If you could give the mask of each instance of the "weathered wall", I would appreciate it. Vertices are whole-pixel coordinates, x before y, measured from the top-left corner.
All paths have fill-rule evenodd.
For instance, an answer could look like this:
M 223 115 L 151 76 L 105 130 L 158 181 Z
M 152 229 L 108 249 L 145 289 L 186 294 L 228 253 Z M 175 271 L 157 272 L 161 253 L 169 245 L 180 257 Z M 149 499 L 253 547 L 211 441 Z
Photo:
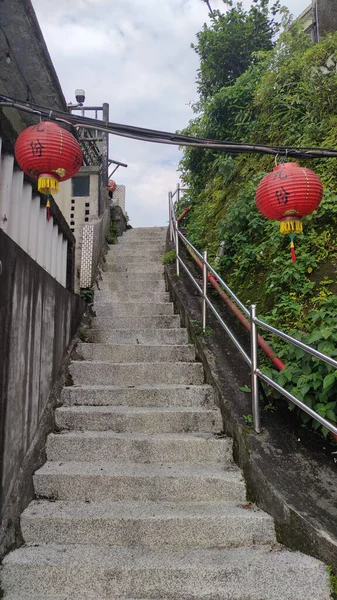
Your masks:
M 40 451 L 44 446 L 46 434 L 51 425 L 53 399 L 51 393 L 57 381 L 66 350 L 76 330 L 85 307 L 84 302 L 61 285 L 33 260 L 0 229 L 0 420 L 0 512 L 1 516 L 0 539 L 0 555 L 14 542 L 16 522 L 20 513 L 32 496 L 31 474 L 41 460 Z
M 317 13 L 315 13 L 315 18 L 317 18 L 317 24 L 320 37 L 323 36 L 330 32 L 337 31 L 337 19 L 336 0 L 314 0 L 313 4 L 317 6 Z

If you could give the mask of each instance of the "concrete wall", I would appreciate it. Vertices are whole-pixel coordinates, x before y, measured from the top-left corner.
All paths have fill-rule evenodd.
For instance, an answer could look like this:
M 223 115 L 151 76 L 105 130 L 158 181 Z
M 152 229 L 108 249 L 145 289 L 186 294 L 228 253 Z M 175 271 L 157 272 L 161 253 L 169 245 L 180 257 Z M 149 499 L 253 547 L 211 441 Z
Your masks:
M 79 292 L 79 282 L 81 266 L 81 262 L 83 235 L 83 228 L 86 224 L 98 219 L 99 209 L 99 191 L 100 181 L 99 168 L 95 167 L 85 166 L 80 169 L 79 173 L 83 175 L 90 175 L 90 196 L 78 196 L 74 197 L 72 194 L 72 180 L 65 181 L 60 184 L 60 190 L 55 199 L 69 226 L 76 239 L 75 252 L 75 290 Z
M 0 228 L 6 233 L 41 266 L 64 286 L 73 289 L 73 281 L 67 281 L 68 255 L 75 241 L 70 231 L 56 207 L 53 200 L 51 200 L 51 219 L 47 221 L 45 204 L 42 200 L 42 196 L 34 189 L 32 184 L 24 179 L 24 174 L 15 164 L 13 155 L 5 152 L 0 154 Z M 0 137 L 0 151 L 2 140 Z
M 315 9 L 317 6 L 317 11 L 316 15 L 318 32 L 319 32 L 319 36 L 323 36 L 327 33 L 337 31 L 337 9 L 336 0 L 313 0 L 313 4 Z
M 112 200 L 113 205 L 117 205 L 121 207 L 124 213 L 125 213 L 126 192 L 126 190 L 125 185 L 117 185 L 115 192 L 113 194 L 113 202 Z
M 32 496 L 31 475 L 41 460 L 41 452 L 45 443 L 45 436 L 50 429 L 53 405 L 52 394 L 66 350 L 84 312 L 85 304 L 79 297 L 68 291 L 31 258 L 0 229 L 0 440 L 0 512 L 1 516 L 0 539 L 0 555 L 14 543 L 16 527 L 19 515 Z M 49 421 L 45 416 L 50 413 Z

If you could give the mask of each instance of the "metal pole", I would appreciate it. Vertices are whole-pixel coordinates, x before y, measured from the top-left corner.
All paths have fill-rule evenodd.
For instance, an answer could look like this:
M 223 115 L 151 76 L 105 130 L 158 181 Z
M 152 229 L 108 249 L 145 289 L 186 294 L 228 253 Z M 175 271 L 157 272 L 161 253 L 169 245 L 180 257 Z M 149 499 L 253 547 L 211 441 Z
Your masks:
M 102 136 L 102 154 L 101 177 L 100 193 L 99 206 L 99 215 L 102 215 L 105 211 L 107 203 L 108 170 L 109 168 L 108 162 L 109 154 L 109 134 L 105 132 L 101 134 Z M 103 111 L 103 119 L 106 123 L 109 122 L 109 104 L 104 102 L 102 107 Z
M 181 184 L 177 183 L 177 203 L 179 203 L 180 199 L 180 185 Z
M 256 305 L 251 305 L 250 310 L 250 323 L 251 345 L 251 360 L 252 364 L 251 371 L 252 404 L 252 408 L 254 428 L 257 434 L 261 432 L 260 414 L 259 395 L 259 383 L 257 374 L 258 364 L 258 335 L 256 321 Z
M 176 274 L 179 278 L 180 273 L 179 254 L 179 244 L 178 225 L 177 221 L 176 219 L 174 223 L 175 235 L 175 240 L 176 260 Z
M 203 292 L 202 313 L 202 323 L 203 331 L 205 334 L 206 326 L 206 315 L 207 305 L 206 301 L 207 293 L 207 282 L 208 276 L 206 263 L 207 261 L 207 251 L 204 251 L 203 256 Z
M 170 239 L 171 243 L 173 240 L 173 230 L 172 213 L 171 209 L 172 197 L 172 193 L 170 192 L 168 193 L 169 211 L 169 223 Z

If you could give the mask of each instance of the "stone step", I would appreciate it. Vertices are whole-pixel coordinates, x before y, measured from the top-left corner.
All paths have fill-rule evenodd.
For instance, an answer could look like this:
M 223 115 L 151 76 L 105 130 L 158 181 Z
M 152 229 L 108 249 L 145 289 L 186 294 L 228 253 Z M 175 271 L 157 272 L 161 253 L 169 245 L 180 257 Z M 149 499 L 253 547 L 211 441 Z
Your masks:
M 214 407 L 214 393 L 212 387 L 208 385 L 193 386 L 160 384 L 152 386 L 129 386 L 125 387 L 111 386 L 72 386 L 64 387 L 62 391 L 61 399 L 64 405 L 73 406 L 73 405 L 110 406 L 116 406 L 173 407 L 195 407 L 199 406 Z
M 135 548 L 104 546 L 42 544 L 38 546 L 28 546 L 14 551 L 4 559 L 2 582 L 6 600 L 124 600 L 138 598 L 144 600 L 307 600 L 330 600 L 329 577 L 323 564 L 308 556 L 286 551 L 274 546 L 224 549 Z
M 117 461 L 124 462 L 145 463 L 162 462 L 166 461 L 172 463 L 214 463 L 219 462 L 227 467 L 233 466 L 232 449 L 232 440 L 228 438 L 222 438 L 218 439 L 209 433 L 180 433 L 152 434 L 118 433 L 107 431 L 71 431 L 58 434 L 49 434 L 47 442 L 47 460 L 65 462 L 70 460 L 91 462 L 98 461 L 113 462 Z
M 85 544 L 119 546 L 210 548 L 242 547 L 257 544 L 270 544 L 276 542 L 273 520 L 268 514 L 249 504 L 237 505 L 232 503 L 220 502 L 174 504 L 149 502 L 144 503 L 132 502 L 107 502 L 95 503 L 60 501 L 52 502 L 38 500 L 31 503 L 21 516 L 21 532 L 26 543 Z
M 124 253 L 120 249 L 118 253 L 111 253 L 107 255 L 105 266 L 109 266 L 122 265 L 127 267 L 135 265 L 136 266 L 141 266 L 142 264 L 153 265 L 161 265 L 163 253 L 162 251 L 155 251 L 151 250 L 140 253 Z
M 109 430 L 119 433 L 146 433 L 150 434 L 163 433 L 198 432 L 203 431 L 219 433 L 223 428 L 220 409 L 190 408 L 156 408 L 134 407 L 94 406 L 57 407 L 55 414 L 56 425 L 60 429 L 95 431 L 105 431 Z
M 75 385 L 123 385 L 127 386 L 165 383 L 176 384 L 198 385 L 204 383 L 204 373 L 202 363 L 181 362 L 143 363 L 119 363 L 84 361 L 73 361 L 70 365 L 69 369 Z
M 143 257 L 147 261 L 156 261 L 160 263 L 165 252 L 160 248 L 155 251 L 151 246 L 147 249 L 146 247 L 142 249 L 141 253 L 137 253 L 125 246 L 120 246 L 116 245 L 107 253 L 106 258 L 107 263 L 118 261 L 122 258 L 126 260 L 133 262 L 133 258 L 136 261 L 142 260 Z
M 106 273 L 116 273 L 125 274 L 131 278 L 134 274 L 144 274 L 144 279 L 147 279 L 147 275 L 149 274 L 152 276 L 155 274 L 162 275 L 164 271 L 164 267 L 159 261 L 153 262 L 146 262 L 140 259 L 139 264 L 134 263 L 130 263 L 123 261 L 118 261 L 113 263 L 109 262 L 105 264 L 104 271 Z
M 125 300 L 120 302 L 107 304 L 103 306 L 99 306 L 95 304 L 95 309 L 97 317 L 112 317 L 110 318 L 128 316 L 149 316 L 153 315 L 160 316 L 169 316 L 173 315 L 173 303 L 168 302 L 166 303 L 152 303 L 150 302 L 141 304 L 137 302 L 126 302 Z
M 111 274 L 105 273 L 104 280 L 100 284 L 100 290 L 109 293 L 128 294 L 129 292 L 139 295 L 137 296 L 145 295 L 149 293 L 164 293 L 166 289 L 164 278 L 149 281 L 142 277 L 136 284 L 132 282 L 127 278 L 120 279 L 115 275 L 111 278 Z
M 152 249 L 165 248 L 166 240 L 166 236 L 158 235 L 154 236 L 150 235 L 140 235 L 127 239 L 129 240 L 123 238 L 119 241 L 118 246 L 121 247 L 127 247 L 130 249 L 137 245 L 141 244 L 143 246 L 152 247 Z
M 122 462 L 115 463 L 102 461 L 96 462 L 56 462 L 48 461 L 34 474 L 34 485 L 37 498 L 84 501 L 104 501 L 109 500 L 182 502 L 191 501 L 222 501 L 245 502 L 246 495 L 244 482 L 241 473 L 238 469 L 229 470 L 218 464 L 141 463 L 133 464 Z
M 140 329 L 151 330 L 155 329 L 180 328 L 180 315 L 172 315 L 168 316 L 162 315 L 154 315 L 152 316 L 138 316 L 112 317 L 97 317 L 93 319 L 92 325 L 93 329 L 100 329 L 104 331 L 117 329 L 124 330 L 129 329 L 133 330 Z
M 123 251 L 124 249 L 128 252 L 132 252 L 134 253 L 146 251 L 160 252 L 165 253 L 166 240 L 161 240 L 159 237 L 159 240 L 147 239 L 142 240 L 138 239 L 131 240 L 126 243 L 122 240 L 118 242 L 118 244 L 110 246 L 109 252 L 119 251 Z
M 124 240 L 127 236 L 131 237 L 138 234 L 159 234 L 166 235 L 167 233 L 167 226 L 154 226 L 152 227 L 138 227 L 127 230 L 124 235 Z
M 133 241 L 138 240 L 145 241 L 160 241 L 165 242 L 167 233 L 166 231 L 139 231 L 135 230 L 131 232 L 128 232 L 119 238 L 119 244 L 128 244 Z
M 149 346 L 128 344 L 124 345 L 81 343 L 77 345 L 76 352 L 76 356 L 88 361 L 101 361 L 117 363 L 138 362 L 188 362 L 193 362 L 195 359 L 195 350 L 193 346 L 181 345 L 155 345 Z
M 97 306 L 102 306 L 109 305 L 116 302 L 132 302 L 137 301 L 138 304 L 146 304 L 149 302 L 162 303 L 170 301 L 169 293 L 165 292 L 149 292 L 144 291 L 143 293 L 139 292 L 133 288 L 129 290 L 113 291 L 103 289 L 95 290 L 94 305 L 94 309 Z
M 132 270 L 128 269 L 128 270 L 123 269 L 119 271 L 112 272 L 111 270 L 106 270 L 104 273 L 104 280 L 109 284 L 113 283 L 117 286 L 129 284 L 133 284 L 135 289 L 138 284 L 143 282 L 147 283 L 147 288 L 151 291 L 156 291 L 154 288 L 160 280 L 165 283 L 163 266 L 161 265 L 159 269 L 146 271 L 144 270 L 139 270 L 135 268 Z
M 160 344 L 177 345 L 188 344 L 188 334 L 186 329 L 180 328 L 176 328 L 166 329 L 162 328 L 160 329 L 103 329 L 93 329 L 88 331 L 88 339 L 94 343 L 119 344 L 125 345 L 126 344 L 153 345 Z

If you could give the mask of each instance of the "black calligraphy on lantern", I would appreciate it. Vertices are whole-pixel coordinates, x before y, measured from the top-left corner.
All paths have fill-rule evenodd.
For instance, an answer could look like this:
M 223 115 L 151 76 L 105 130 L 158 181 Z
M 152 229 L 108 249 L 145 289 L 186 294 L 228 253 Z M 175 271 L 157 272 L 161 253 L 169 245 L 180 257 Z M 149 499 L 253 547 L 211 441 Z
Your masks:
M 278 179 L 282 180 L 286 180 L 288 178 L 288 174 L 283 171 L 277 171 L 274 175 L 274 180 Z
M 32 151 L 32 155 L 35 156 L 41 157 L 42 156 L 44 147 L 38 138 L 35 143 L 33 140 L 30 144 Z
M 289 197 L 290 196 L 290 192 L 289 192 L 282 186 L 280 190 L 276 190 L 275 194 L 277 198 L 279 206 L 281 204 L 287 205 Z

